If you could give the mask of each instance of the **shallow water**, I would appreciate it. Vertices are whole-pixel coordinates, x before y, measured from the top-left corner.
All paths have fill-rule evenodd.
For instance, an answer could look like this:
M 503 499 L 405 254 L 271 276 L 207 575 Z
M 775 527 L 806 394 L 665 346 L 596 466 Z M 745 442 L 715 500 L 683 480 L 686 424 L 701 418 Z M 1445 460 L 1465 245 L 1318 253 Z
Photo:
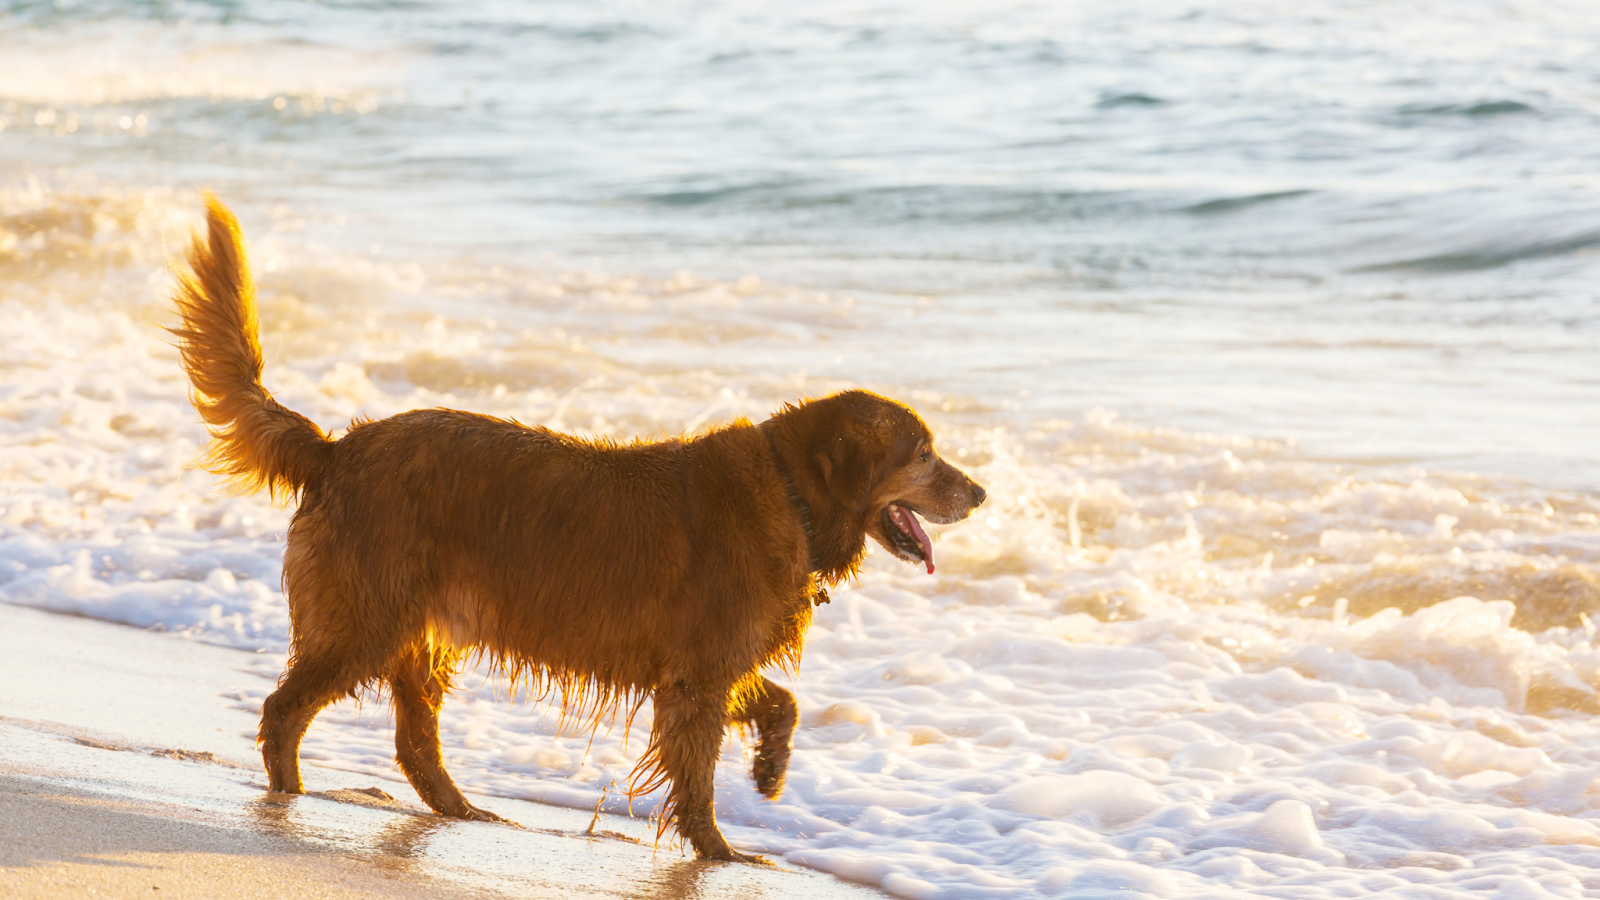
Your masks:
M 326 427 L 423 406 L 471 408 L 593 435 L 653 435 L 768 414 L 786 400 L 860 384 L 911 402 L 992 497 L 972 522 L 937 529 L 937 577 L 877 555 L 817 618 L 795 687 L 805 714 L 787 797 L 759 803 L 730 740 L 719 779 L 719 812 L 735 842 L 911 897 L 1092 895 L 1121 889 L 1153 897 L 1435 892 L 1571 896 L 1600 889 L 1596 733 L 1600 591 L 1600 304 L 1594 291 L 1597 13 L 1579 5 L 1141 2 L 1098 8 L 959 3 L 776 11 L 737 4 L 10 4 L 0 22 L 0 599 L 134 623 L 279 655 L 288 616 L 278 587 L 286 510 L 225 494 L 190 465 L 203 441 L 169 346 L 166 258 L 182 249 L 208 186 L 239 210 L 260 282 L 267 386 Z M 468 679 L 446 710 L 451 770 L 472 790 L 589 808 L 643 749 L 645 729 L 564 736 L 552 709 Z M 387 711 L 371 703 L 329 711 L 310 734 L 308 758 L 394 779 Z M 253 713 L 266 682 L 250 681 L 230 701 Z

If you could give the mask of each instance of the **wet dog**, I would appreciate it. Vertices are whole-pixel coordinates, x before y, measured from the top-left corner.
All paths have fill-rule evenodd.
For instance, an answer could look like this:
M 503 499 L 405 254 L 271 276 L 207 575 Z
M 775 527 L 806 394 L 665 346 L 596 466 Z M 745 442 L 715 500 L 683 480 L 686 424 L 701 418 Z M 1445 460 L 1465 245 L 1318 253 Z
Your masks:
M 329 703 L 367 687 L 388 685 L 395 712 L 397 762 L 426 804 L 447 817 L 500 820 L 466 800 L 442 765 L 437 712 L 462 657 L 481 653 L 508 674 L 560 692 L 567 713 L 594 720 L 652 699 L 654 717 L 649 745 L 633 773 L 632 792 L 667 787 L 657 826 L 673 826 L 702 858 L 759 862 L 728 845 L 714 819 L 713 770 L 729 725 L 753 727 L 759 739 L 752 773 L 761 794 L 775 799 L 782 790 L 798 710 L 792 694 L 761 675 L 763 667 L 797 665 L 814 604 L 834 584 L 858 571 L 869 536 L 896 557 L 934 569 L 932 544 L 919 522 L 955 523 L 984 501 L 985 490 L 937 455 L 929 427 L 907 406 L 861 390 L 788 405 L 759 425 L 741 420 L 706 434 L 618 445 L 465 412 L 433 408 L 355 424 L 337 442 L 265 391 L 253 289 L 237 222 L 213 197 L 205 237 L 195 236 L 175 299 L 183 321 L 175 333 L 197 409 L 214 437 L 205 464 L 240 485 L 298 497 L 282 568 L 293 633 L 290 663 L 263 709 L 258 739 L 272 791 L 300 793 L 299 744 L 316 714 Z

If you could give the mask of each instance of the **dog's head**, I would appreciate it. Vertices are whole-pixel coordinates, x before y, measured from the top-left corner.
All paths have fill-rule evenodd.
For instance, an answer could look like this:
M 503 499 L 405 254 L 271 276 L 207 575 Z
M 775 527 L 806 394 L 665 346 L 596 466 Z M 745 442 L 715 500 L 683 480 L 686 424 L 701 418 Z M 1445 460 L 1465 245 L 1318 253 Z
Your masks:
M 822 427 L 812 429 L 809 467 L 831 500 L 851 523 L 901 560 L 924 563 L 931 574 L 934 570 L 933 546 L 918 518 L 945 525 L 966 518 L 987 496 L 982 487 L 939 456 L 930 429 L 910 407 L 866 391 L 847 391 L 812 403 L 823 407 Z

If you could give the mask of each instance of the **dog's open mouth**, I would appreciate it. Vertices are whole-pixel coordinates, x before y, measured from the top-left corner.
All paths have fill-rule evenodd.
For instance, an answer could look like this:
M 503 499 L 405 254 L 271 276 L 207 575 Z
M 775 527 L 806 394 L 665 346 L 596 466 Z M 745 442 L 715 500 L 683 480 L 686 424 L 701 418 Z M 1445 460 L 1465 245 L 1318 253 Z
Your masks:
M 895 551 L 906 559 L 923 561 L 929 574 L 935 572 L 934 555 L 931 541 L 923 529 L 916 515 L 908 508 L 892 503 L 884 508 L 882 515 L 883 529 Z

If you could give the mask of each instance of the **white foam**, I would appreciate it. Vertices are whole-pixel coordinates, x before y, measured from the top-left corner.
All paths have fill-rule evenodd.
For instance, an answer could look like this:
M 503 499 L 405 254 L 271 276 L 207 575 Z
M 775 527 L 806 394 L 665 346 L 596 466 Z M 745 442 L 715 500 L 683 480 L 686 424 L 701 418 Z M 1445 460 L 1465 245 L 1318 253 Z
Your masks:
M 1263 813 L 1242 815 L 1233 820 L 1215 822 L 1207 832 L 1189 844 L 1187 849 L 1194 851 L 1222 847 L 1238 847 L 1311 860 L 1327 865 L 1341 865 L 1345 863 L 1344 854 L 1327 849 L 1315 823 L 1312 810 L 1304 801 L 1284 798 L 1274 803 Z
M 1111 771 L 1095 771 L 1066 776 L 1036 776 L 1024 778 L 1001 791 L 988 803 L 991 807 L 1048 819 L 1082 819 L 1091 827 L 1103 830 L 1116 830 L 1137 820 L 1161 805 L 1162 797 L 1148 782 L 1136 777 Z

